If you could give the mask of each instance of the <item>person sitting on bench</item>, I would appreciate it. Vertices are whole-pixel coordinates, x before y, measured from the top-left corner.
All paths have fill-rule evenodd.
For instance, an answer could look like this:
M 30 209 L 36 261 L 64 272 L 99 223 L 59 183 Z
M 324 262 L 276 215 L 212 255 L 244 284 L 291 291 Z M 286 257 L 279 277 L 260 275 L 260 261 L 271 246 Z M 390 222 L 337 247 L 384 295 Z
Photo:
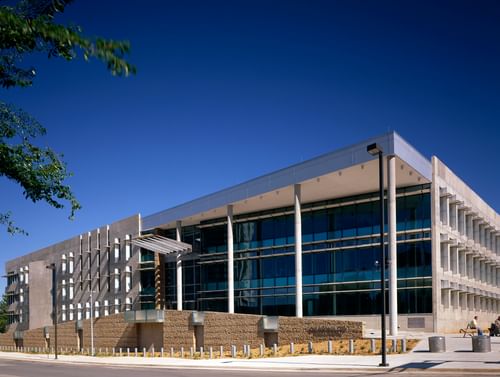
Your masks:
M 500 315 L 495 321 L 495 322 L 491 324 L 490 331 L 490 336 L 500 336 Z
M 482 330 L 479 326 L 477 320 L 478 320 L 478 316 L 474 316 L 474 317 L 470 322 L 468 327 L 471 329 L 476 329 L 478 333 L 479 336 L 483 335 L 483 331 Z

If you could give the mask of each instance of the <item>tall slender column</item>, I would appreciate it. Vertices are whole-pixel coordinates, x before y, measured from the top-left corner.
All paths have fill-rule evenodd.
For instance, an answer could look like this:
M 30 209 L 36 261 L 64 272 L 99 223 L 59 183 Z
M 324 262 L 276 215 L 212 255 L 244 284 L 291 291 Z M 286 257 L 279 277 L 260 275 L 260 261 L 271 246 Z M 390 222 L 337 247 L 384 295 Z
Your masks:
M 466 260 L 465 262 L 466 257 L 466 253 L 465 249 L 459 249 L 458 254 L 459 268 L 458 272 L 461 276 L 465 276 L 466 274 Z
M 228 204 L 227 209 L 227 244 L 228 264 L 227 268 L 228 288 L 228 313 L 234 313 L 234 254 L 233 231 L 233 206 Z
M 294 184 L 294 194 L 295 216 L 295 269 L 296 291 L 296 317 L 301 318 L 303 317 L 303 307 L 302 302 L 303 298 L 302 291 L 302 240 L 301 217 L 301 186 L 298 184 Z
M 443 225 L 449 225 L 449 198 L 448 196 L 441 196 L 440 199 L 440 218 Z
M 441 261 L 441 266 L 443 269 L 443 271 L 449 271 L 450 269 L 450 250 L 449 243 L 447 242 L 442 242 L 440 243 Z
M 453 202 L 450 203 L 450 227 L 455 230 L 457 230 L 457 208 L 456 199 L 457 198 L 453 197 Z
M 473 218 L 472 214 L 468 214 L 466 217 L 466 223 L 467 237 L 472 240 L 473 238 L 474 231 L 473 222 Z
M 388 229 L 389 279 L 389 303 L 390 325 L 390 335 L 397 336 L 398 332 L 398 313 L 397 290 L 397 250 L 396 227 L 396 181 L 395 164 L 396 160 L 395 156 L 388 156 L 388 173 L 387 177 L 388 197 Z
M 181 254 L 178 252 L 176 260 L 176 283 L 177 293 L 177 310 L 182 312 L 183 306 L 183 284 L 182 267 L 182 263 Z M 182 225 L 181 221 L 176 221 L 176 241 L 181 242 Z

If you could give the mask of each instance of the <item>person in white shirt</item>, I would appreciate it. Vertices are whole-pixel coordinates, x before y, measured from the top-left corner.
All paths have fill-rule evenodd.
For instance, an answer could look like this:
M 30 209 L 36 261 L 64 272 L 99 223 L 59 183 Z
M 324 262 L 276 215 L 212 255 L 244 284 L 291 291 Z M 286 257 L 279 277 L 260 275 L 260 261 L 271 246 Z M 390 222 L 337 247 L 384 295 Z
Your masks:
M 478 318 L 479 317 L 475 316 L 474 317 L 471 321 L 469 325 L 470 328 L 472 329 L 476 329 L 478 333 L 478 335 L 483 335 L 483 332 L 481 328 L 479 327 L 478 322 Z

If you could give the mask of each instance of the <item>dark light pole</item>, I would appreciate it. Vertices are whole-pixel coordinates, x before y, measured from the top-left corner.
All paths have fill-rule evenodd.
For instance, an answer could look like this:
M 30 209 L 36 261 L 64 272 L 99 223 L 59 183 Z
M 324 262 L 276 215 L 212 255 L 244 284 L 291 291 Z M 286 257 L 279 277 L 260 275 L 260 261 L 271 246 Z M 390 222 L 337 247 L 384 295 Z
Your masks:
M 51 263 L 50 265 L 46 266 L 46 268 L 52 270 L 52 300 L 53 312 L 52 310 L 54 329 L 55 352 L 55 359 L 58 359 L 58 353 L 57 346 L 58 348 L 57 339 L 57 304 L 57 288 L 56 271 L 56 267 L 55 263 Z
M 384 183 L 383 160 L 383 150 L 376 142 L 367 146 L 367 152 L 373 156 L 378 156 L 379 162 L 379 190 L 380 212 L 380 238 L 381 260 L 381 275 L 380 279 L 382 300 L 381 317 L 381 352 L 382 360 L 379 365 L 384 367 L 389 366 L 386 359 L 387 355 L 386 344 L 386 309 L 385 286 L 386 264 L 386 259 L 384 243 L 384 227 L 385 223 L 384 218 Z

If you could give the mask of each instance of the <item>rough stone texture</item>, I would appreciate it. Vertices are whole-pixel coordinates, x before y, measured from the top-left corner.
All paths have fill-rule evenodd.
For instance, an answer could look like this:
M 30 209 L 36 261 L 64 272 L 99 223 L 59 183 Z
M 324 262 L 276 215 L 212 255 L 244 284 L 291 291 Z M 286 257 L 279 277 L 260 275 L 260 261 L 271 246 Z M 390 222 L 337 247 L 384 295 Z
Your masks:
M 125 322 L 122 313 L 110 316 L 98 318 L 94 320 L 94 347 L 99 348 L 113 347 L 118 348 L 134 347 L 138 346 L 137 341 L 137 333 L 136 326 Z M 76 350 L 79 344 L 78 335 L 74 321 L 58 324 L 58 347 Z M 46 342 L 43 333 L 43 327 L 37 329 L 27 330 L 23 332 L 23 347 L 46 347 Z M 89 348 L 91 343 L 90 336 L 90 320 L 83 320 L 83 348 Z M 13 336 L 12 332 L 7 334 L 0 334 L 0 345 L 5 346 L 14 345 Z M 54 327 L 50 325 L 49 330 L 50 337 L 49 346 L 54 346 L 53 341 L 55 338 Z
M 7 347 L 11 347 L 15 346 L 15 343 L 13 337 L 13 332 L 9 332 L 5 333 L 1 333 L 0 336 L 0 346 Z
M 206 312 L 204 328 L 204 347 L 228 346 L 235 345 L 239 347 L 249 343 L 253 348 L 263 343 L 270 344 L 275 343 L 279 344 L 296 343 L 310 341 L 316 341 L 332 339 L 354 339 L 363 337 L 363 323 L 354 321 L 344 321 L 321 319 L 286 317 L 279 317 L 279 330 L 278 334 L 263 333 L 260 328 L 261 316 L 255 315 Z
M 280 343 L 285 344 L 291 342 L 297 343 L 307 341 L 319 341 L 331 339 L 355 339 L 363 337 L 363 322 L 333 320 L 329 319 L 316 319 L 287 317 L 279 317 L 279 333 L 278 337 Z
M 234 314 L 211 312 L 206 312 L 204 326 L 204 346 L 209 347 L 211 346 L 216 347 L 221 345 L 227 348 L 233 345 L 240 347 L 244 344 L 249 344 L 253 347 L 257 347 L 258 345 L 263 343 L 263 334 L 259 332 L 259 324 L 261 316 L 256 315 L 238 314 Z
M 226 349 L 235 344 L 239 348 L 246 344 L 256 347 L 262 343 L 271 344 L 303 343 L 309 341 L 318 341 L 330 339 L 354 339 L 363 337 L 363 322 L 289 317 L 279 317 L 279 330 L 277 334 L 268 333 L 264 334 L 260 328 L 261 316 L 257 315 L 219 313 L 215 312 L 206 312 L 204 326 L 195 333 L 195 327 L 191 323 L 191 311 L 183 311 L 167 310 L 165 314 L 165 321 L 163 325 L 149 324 L 147 326 L 161 333 L 145 340 L 145 327 L 140 331 L 141 326 L 125 322 L 123 313 L 95 319 L 94 326 L 94 347 L 99 348 L 122 348 L 149 347 L 154 343 L 155 349 L 173 347 L 177 350 L 184 347 L 187 353 L 190 347 L 217 347 L 222 346 Z M 58 325 L 58 348 L 75 350 L 79 348 L 79 335 L 74 321 Z M 43 334 L 43 328 L 24 331 L 23 347 L 45 347 L 46 343 Z M 83 320 L 83 342 L 82 347 L 86 349 L 90 348 L 90 320 Z M 0 346 L 14 346 L 13 333 L 0 334 Z M 51 343 L 54 338 L 54 329 L 52 325 L 49 329 Z
M 190 319 L 191 311 L 185 311 L 165 310 L 165 320 L 163 328 L 163 347 L 168 348 L 173 347 L 177 349 L 183 346 L 188 352 L 189 348 L 195 346 L 194 333 L 194 327 L 190 323 Z
M 47 346 L 47 343 L 43 333 L 43 328 L 37 328 L 39 329 L 34 329 L 29 331 L 25 331 L 24 333 L 23 344 L 24 347 L 41 347 L 43 348 Z

